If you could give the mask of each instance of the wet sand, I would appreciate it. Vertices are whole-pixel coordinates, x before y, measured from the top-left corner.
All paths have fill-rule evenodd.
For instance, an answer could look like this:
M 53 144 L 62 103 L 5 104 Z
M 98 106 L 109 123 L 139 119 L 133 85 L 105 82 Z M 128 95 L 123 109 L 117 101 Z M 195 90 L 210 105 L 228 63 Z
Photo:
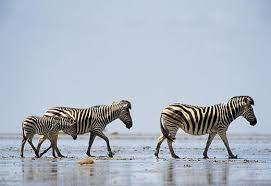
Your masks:
M 67 158 L 53 158 L 50 151 L 41 158 L 36 159 L 33 152 L 27 143 L 25 150 L 25 158 L 20 158 L 20 151 L 21 139 L 20 135 L 0 135 L 0 185 L 111 185 L 206 185 L 210 184 L 215 185 L 271 185 L 271 136 L 267 135 L 233 135 L 229 136 L 229 140 L 233 153 L 238 154 L 238 160 L 227 160 L 227 153 L 221 140 L 216 137 L 211 145 L 208 156 L 211 158 L 206 160 L 202 158 L 202 153 L 208 136 L 204 136 L 198 137 L 180 134 L 173 145 L 176 153 L 181 158 L 177 160 L 171 158 L 165 141 L 161 147 L 160 158 L 156 159 L 153 155 L 158 135 L 108 135 L 113 152 L 115 153 L 114 158 L 108 158 L 105 142 L 98 138 L 95 139 L 91 153 L 94 157 L 95 163 L 90 165 L 80 165 L 76 162 L 86 157 L 85 153 L 88 145 L 88 135 L 79 136 L 78 140 L 74 141 L 70 136 L 60 136 L 58 145 L 63 155 L 67 156 Z M 46 143 L 42 147 L 44 150 L 50 143 Z M 33 141 L 37 145 L 37 138 Z

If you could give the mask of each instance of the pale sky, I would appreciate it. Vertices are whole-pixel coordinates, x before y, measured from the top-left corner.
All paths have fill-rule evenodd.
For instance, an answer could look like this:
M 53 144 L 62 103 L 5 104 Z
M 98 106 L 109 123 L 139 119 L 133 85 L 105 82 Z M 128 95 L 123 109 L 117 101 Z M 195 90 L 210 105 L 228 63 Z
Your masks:
M 21 133 L 21 123 L 24 117 L 31 115 L 43 115 L 47 108 L 53 106 L 88 107 L 99 104 L 107 104 L 124 99 L 130 100 L 132 104 L 132 116 L 134 123 L 133 128 L 129 130 L 118 120 L 107 127 L 108 131 L 125 133 L 140 132 L 160 132 L 159 120 L 161 110 L 169 104 L 177 102 L 202 106 L 210 105 L 224 102 L 233 96 L 242 95 L 248 95 L 254 98 L 255 102 L 254 110 L 259 123 L 253 128 L 245 119 L 237 119 L 229 129 L 229 133 L 270 133 L 271 127 L 270 119 L 271 73 L 271 20 L 270 1 L 227 0 L 223 1 L 188 1 L 126 0 L 116 0 L 112 1 L 98 0 L 94 1 L 84 0 L 79 1 L 55 0 L 38 1 L 34 0 L 19 1 L 0 0 L 0 80 L 1 84 L 0 105 L 0 133 Z

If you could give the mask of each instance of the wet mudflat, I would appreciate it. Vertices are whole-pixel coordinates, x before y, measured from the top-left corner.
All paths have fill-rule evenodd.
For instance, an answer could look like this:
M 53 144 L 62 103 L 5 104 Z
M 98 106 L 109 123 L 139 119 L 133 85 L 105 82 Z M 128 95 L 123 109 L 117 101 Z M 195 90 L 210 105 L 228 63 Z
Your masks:
M 208 160 L 202 159 L 202 153 L 208 136 L 197 137 L 180 134 L 173 146 L 177 154 L 181 158 L 176 160 L 170 157 L 166 143 L 162 143 L 160 158 L 156 159 L 153 155 L 158 135 L 109 135 L 112 149 L 115 154 L 113 158 L 108 158 L 105 142 L 97 137 L 92 148 L 92 153 L 95 163 L 91 165 L 80 165 L 76 162 L 86 157 L 85 153 L 87 148 L 88 140 L 88 135 L 80 136 L 75 142 L 70 136 L 60 136 L 59 143 L 59 147 L 63 155 L 67 155 L 67 158 L 53 158 L 50 151 L 42 158 L 36 159 L 29 145 L 26 145 L 25 154 L 25 158 L 19 158 L 19 152 L 21 141 L 20 135 L 0 135 L 0 185 L 110 185 L 200 185 L 206 185 L 210 184 L 221 185 L 271 185 L 271 137 L 267 135 L 258 135 L 254 136 L 250 135 L 243 136 L 237 135 L 229 136 L 230 145 L 234 153 L 237 154 L 239 159 L 233 160 L 228 160 L 226 151 L 222 142 L 219 138 L 215 138 L 210 148 Z M 44 150 L 49 144 L 46 143 L 42 146 Z M 33 141 L 37 144 L 37 138 Z

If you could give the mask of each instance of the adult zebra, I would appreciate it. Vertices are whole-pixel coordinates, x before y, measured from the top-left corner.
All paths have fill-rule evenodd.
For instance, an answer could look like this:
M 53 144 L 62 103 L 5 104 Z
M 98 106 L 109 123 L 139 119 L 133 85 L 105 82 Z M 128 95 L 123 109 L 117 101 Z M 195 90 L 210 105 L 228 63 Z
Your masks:
M 90 151 L 91 147 L 96 136 L 100 137 L 106 141 L 108 152 L 109 157 L 114 157 L 110 147 L 109 140 L 103 132 L 103 131 L 107 124 L 119 118 L 126 126 L 129 130 L 133 124 L 129 109 L 131 109 L 131 102 L 124 100 L 119 102 L 114 102 L 110 105 L 101 105 L 95 106 L 88 108 L 77 108 L 61 107 L 57 107 L 49 108 L 44 115 L 46 117 L 54 116 L 63 117 L 72 117 L 76 121 L 77 125 L 77 133 L 78 135 L 90 132 L 89 144 L 86 155 L 91 156 Z M 46 139 L 40 138 L 40 144 Z
M 254 105 L 254 101 L 251 97 L 247 96 L 236 96 L 224 103 L 206 107 L 199 107 L 195 106 L 176 103 L 168 106 L 162 111 L 160 119 L 160 124 L 162 135 L 158 139 L 155 155 L 158 157 L 159 150 L 161 145 L 163 141 L 167 138 L 168 145 L 172 158 L 179 158 L 175 153 L 172 146 L 172 143 L 175 138 L 178 129 L 181 128 L 183 131 L 192 135 L 200 135 L 209 134 L 208 140 L 203 154 L 204 158 L 208 158 L 207 154 L 210 144 L 217 133 L 220 136 L 226 147 L 228 152 L 229 158 L 238 158 L 232 152 L 229 146 L 226 134 L 228 128 L 231 122 L 240 116 L 243 116 L 252 126 L 256 125 L 257 121 L 253 110 L 252 105 Z

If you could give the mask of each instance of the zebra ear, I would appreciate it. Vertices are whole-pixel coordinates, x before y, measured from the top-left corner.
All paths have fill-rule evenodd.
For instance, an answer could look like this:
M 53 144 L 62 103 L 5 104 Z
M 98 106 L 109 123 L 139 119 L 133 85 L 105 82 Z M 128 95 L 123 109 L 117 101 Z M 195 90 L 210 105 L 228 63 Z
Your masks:
M 124 102 L 122 104 L 124 108 L 132 109 L 131 108 L 131 103 L 128 101 L 123 100 L 120 102 Z
M 77 123 L 76 122 L 74 118 L 70 117 L 68 118 L 69 122 L 73 125 Z
M 245 97 L 244 100 L 245 103 L 247 104 L 254 105 L 254 100 L 253 99 L 249 97 Z

